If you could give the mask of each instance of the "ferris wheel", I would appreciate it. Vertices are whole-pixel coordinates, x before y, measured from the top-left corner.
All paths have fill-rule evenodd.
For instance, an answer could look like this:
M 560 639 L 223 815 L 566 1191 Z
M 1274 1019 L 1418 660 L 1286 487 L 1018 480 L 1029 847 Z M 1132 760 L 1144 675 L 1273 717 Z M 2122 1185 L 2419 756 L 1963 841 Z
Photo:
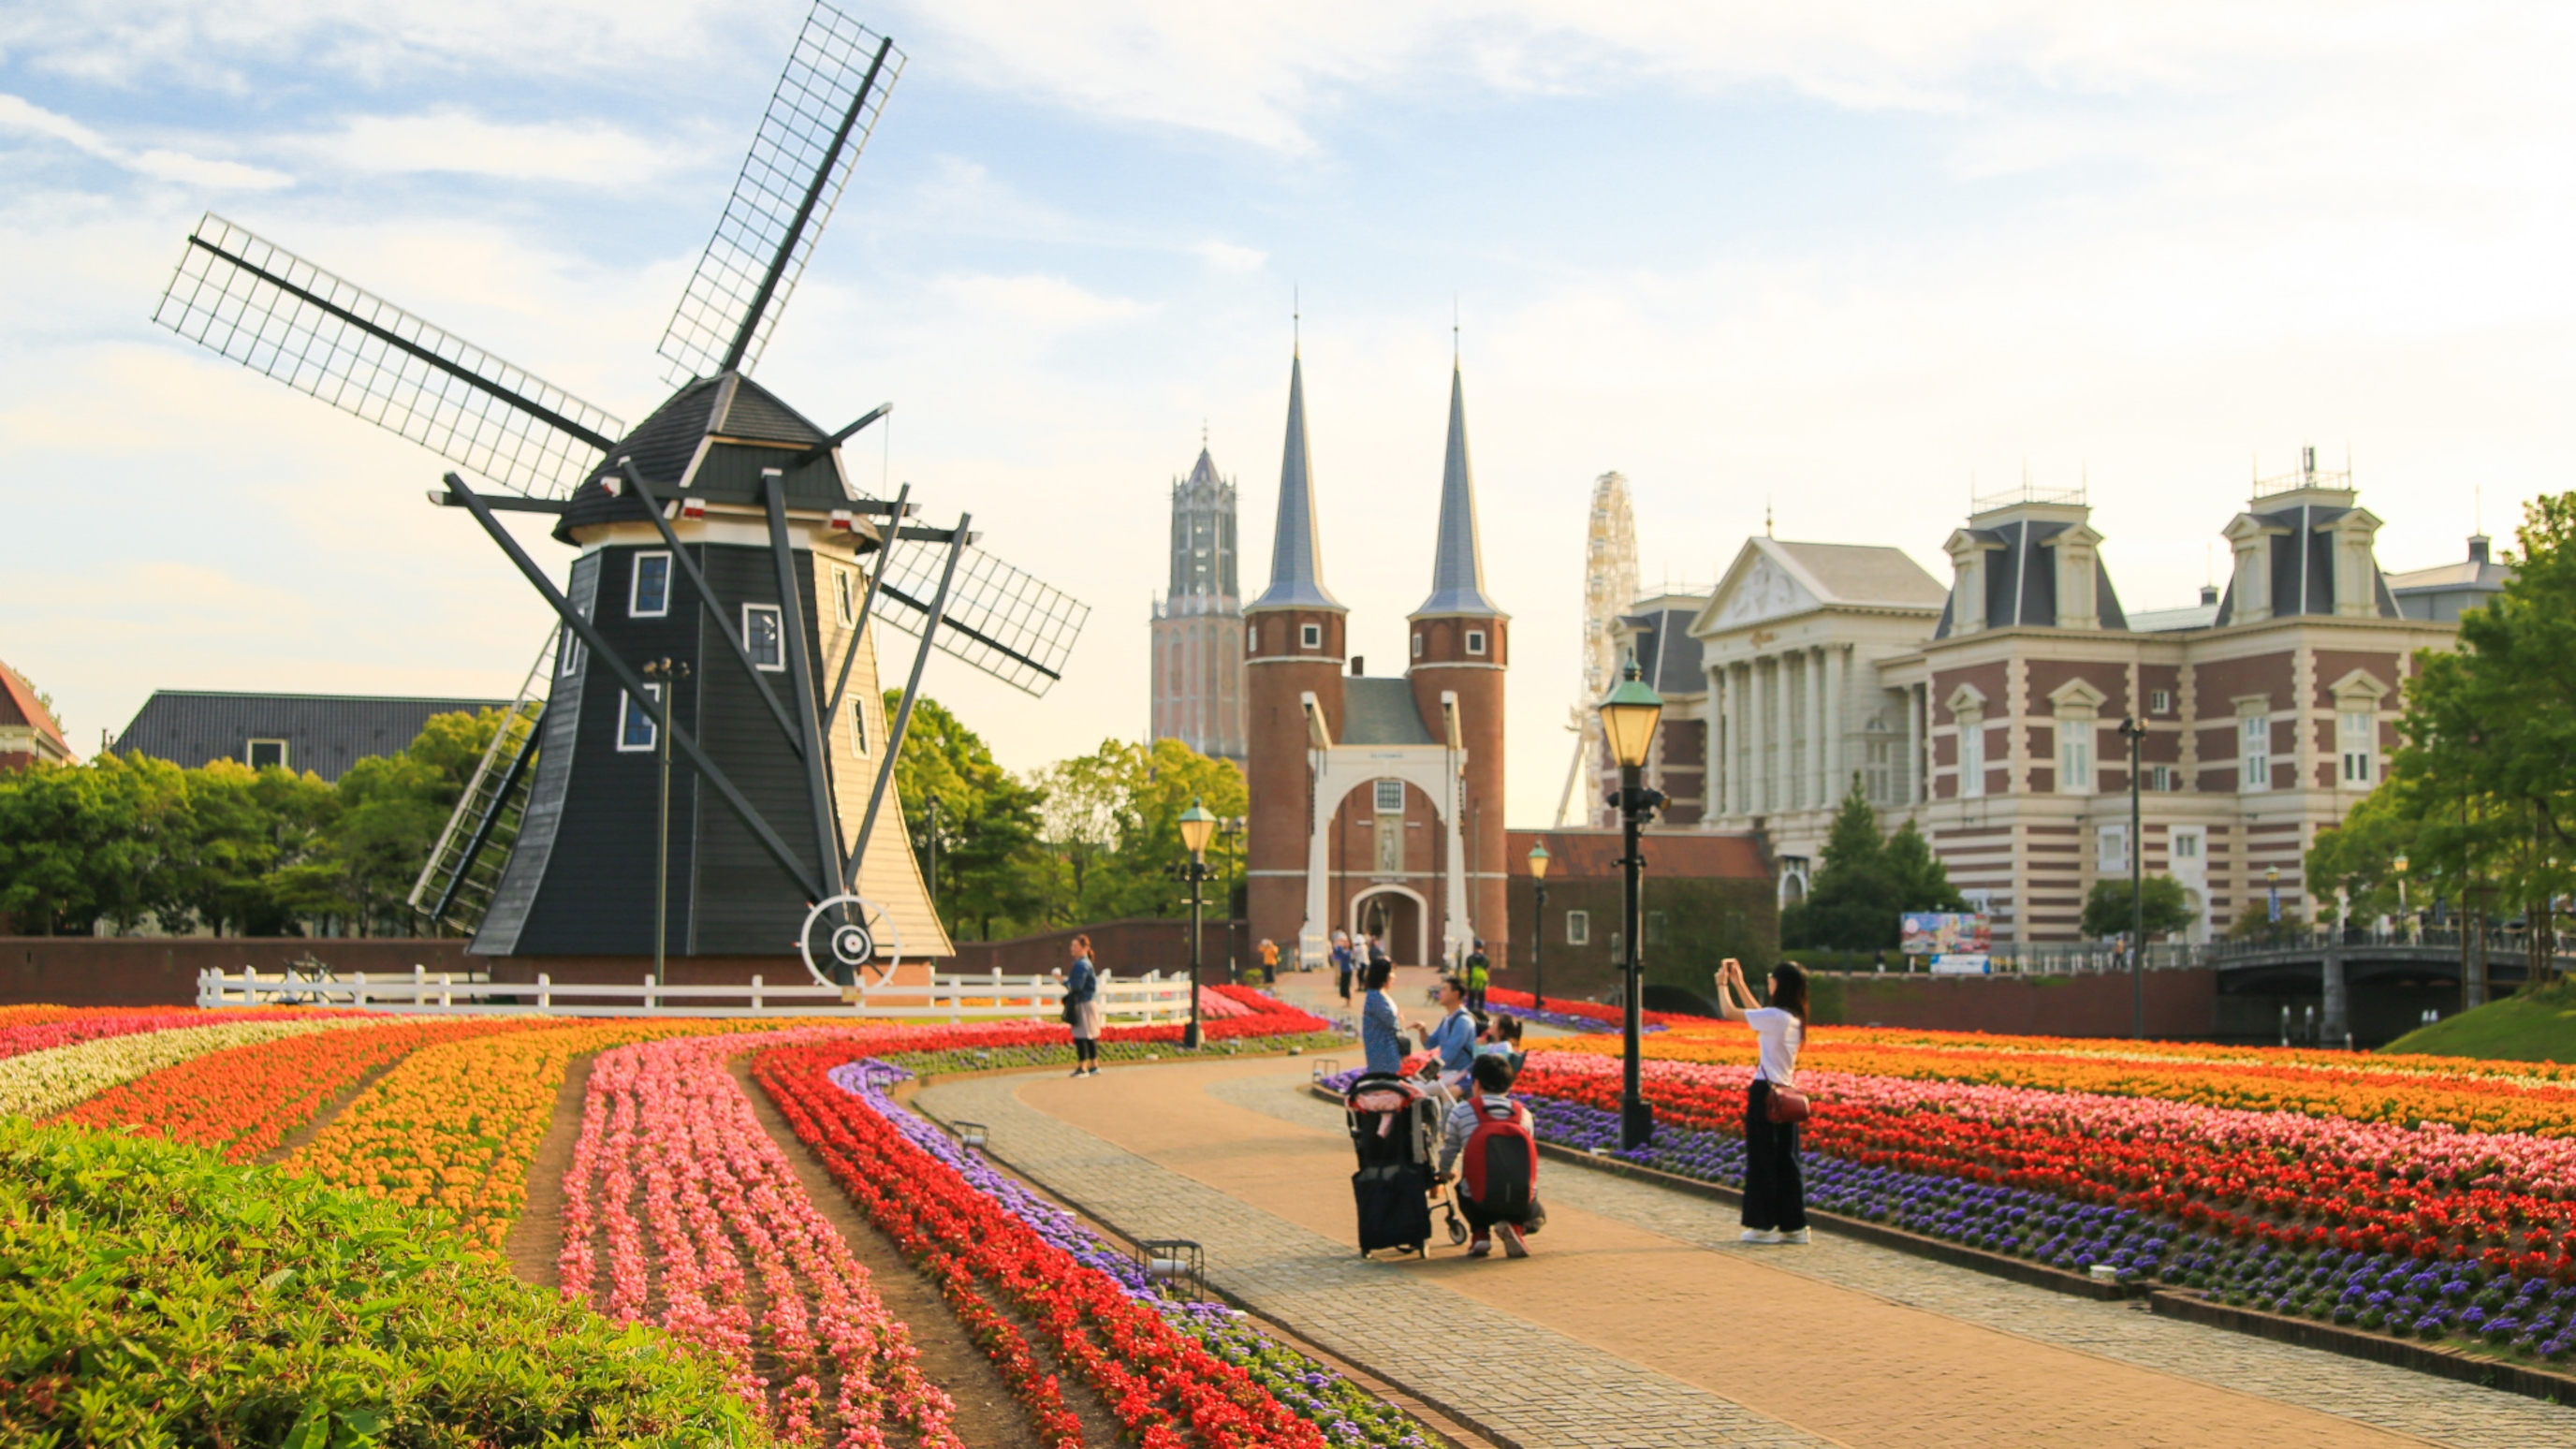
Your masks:
M 1598 755 L 1599 725 L 1595 704 L 1612 689 L 1621 662 L 1614 635 L 1618 618 L 1638 596 L 1638 568 L 1633 516 L 1627 480 L 1617 471 L 1600 474 L 1593 487 L 1587 531 L 1580 693 L 1570 710 L 1568 730 L 1578 735 L 1556 818 L 1558 828 L 1568 826 L 1576 788 L 1587 766 Z M 1594 811 L 1587 806 L 1587 824 Z

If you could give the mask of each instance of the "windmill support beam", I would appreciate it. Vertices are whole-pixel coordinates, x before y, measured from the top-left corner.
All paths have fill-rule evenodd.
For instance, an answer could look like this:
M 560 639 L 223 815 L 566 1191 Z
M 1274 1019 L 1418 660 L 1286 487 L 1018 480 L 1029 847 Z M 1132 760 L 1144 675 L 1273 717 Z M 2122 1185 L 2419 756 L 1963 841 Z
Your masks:
M 780 598 L 783 637 L 803 740 L 809 798 L 819 862 L 836 862 L 841 856 L 841 843 L 826 766 L 822 727 L 816 713 L 816 673 L 786 518 L 782 469 L 763 469 L 762 486 L 769 535 Z
M 829 438 L 798 456 L 791 465 L 800 467 L 822 459 L 853 435 L 891 413 L 894 405 L 889 401 L 878 406 L 832 434 Z M 899 509 L 895 516 L 901 516 Z
M 827 718 L 838 718 L 860 644 L 866 639 L 868 626 L 884 571 L 891 557 L 892 546 L 905 531 L 899 528 L 889 528 L 879 547 L 877 566 L 867 571 L 868 584 L 862 596 L 825 713 Z M 911 485 L 907 483 L 901 486 L 890 517 L 903 517 Z
M 479 497 L 457 474 L 449 473 L 445 480 L 487 533 L 599 662 L 615 674 L 634 700 L 690 761 L 794 880 L 821 900 L 836 892 L 819 872 L 809 875 L 808 868 L 708 756 L 691 734 L 676 727 L 671 715 L 669 699 L 654 691 L 556 587 Z M 829 861 L 817 863 L 826 871 Z
M 888 733 L 884 753 L 858 835 L 843 875 L 853 888 L 872 830 L 892 779 L 939 623 L 966 541 L 970 515 L 962 515 L 954 533 L 933 604 L 927 613 L 915 657 L 895 720 Z M 930 903 L 936 913 L 936 900 Z
M 665 544 L 691 584 L 717 635 L 726 639 L 746 676 L 750 678 L 783 734 L 800 758 L 809 755 L 805 738 L 751 660 L 736 625 L 726 617 L 717 598 L 693 558 L 682 545 L 664 512 L 664 505 L 628 457 L 621 457 L 618 461 L 622 474 L 643 502 Z

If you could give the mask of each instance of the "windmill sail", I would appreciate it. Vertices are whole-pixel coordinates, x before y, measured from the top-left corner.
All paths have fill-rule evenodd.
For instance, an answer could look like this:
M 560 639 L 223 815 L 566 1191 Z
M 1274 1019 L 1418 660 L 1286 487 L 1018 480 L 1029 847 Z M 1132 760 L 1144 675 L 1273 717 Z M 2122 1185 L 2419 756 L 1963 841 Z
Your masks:
M 905 62 L 888 40 L 818 0 L 785 68 L 720 222 L 676 310 L 658 352 L 673 364 L 670 382 L 754 368 Z
M 1034 696 L 1043 696 L 1057 681 L 1090 612 L 1089 606 L 970 544 L 962 553 L 934 639 L 934 647 Z M 880 586 L 880 620 L 918 636 L 936 594 L 946 550 L 926 545 L 898 543 Z
M 617 418 L 209 212 L 192 234 L 152 320 L 230 359 L 429 448 L 462 467 L 516 493 L 564 498 L 584 479 L 594 458 L 626 430 Z

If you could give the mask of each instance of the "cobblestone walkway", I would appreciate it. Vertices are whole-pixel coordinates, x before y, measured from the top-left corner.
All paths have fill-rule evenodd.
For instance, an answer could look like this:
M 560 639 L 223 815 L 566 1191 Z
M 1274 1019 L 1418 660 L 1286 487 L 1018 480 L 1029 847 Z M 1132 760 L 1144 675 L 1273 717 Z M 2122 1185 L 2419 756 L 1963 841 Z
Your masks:
M 1528 1449 L 1562 1445 L 1990 1445 L 2443 1444 L 2469 1449 L 2576 1449 L 2576 1411 L 2047 1292 L 1825 1236 L 1805 1250 L 1743 1250 L 1727 1209 L 1648 1186 L 1560 1166 L 1546 1175 L 1553 1222 L 1529 1262 L 1477 1264 L 1443 1251 L 1426 1263 L 1364 1263 L 1351 1247 L 1347 1149 L 1336 1110 L 1299 1094 L 1306 1070 L 1249 1062 L 1114 1069 L 1095 1081 L 1003 1076 L 927 1090 L 925 1109 L 989 1123 L 1001 1158 L 1128 1232 L 1200 1239 L 1217 1282 L 1294 1329 Z

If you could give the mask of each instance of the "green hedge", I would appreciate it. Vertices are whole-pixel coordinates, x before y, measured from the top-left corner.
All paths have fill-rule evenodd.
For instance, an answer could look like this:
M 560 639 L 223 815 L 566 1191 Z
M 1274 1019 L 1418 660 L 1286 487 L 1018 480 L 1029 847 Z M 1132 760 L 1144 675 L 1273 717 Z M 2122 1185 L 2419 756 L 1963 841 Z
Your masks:
M 717 1368 L 650 1328 L 626 1328 L 511 1279 L 499 1266 L 473 1256 L 433 1217 L 264 1168 L 227 1165 L 194 1148 L 0 1118 L 0 1443 L 31 1446 L 282 1445 L 292 1449 L 588 1443 L 759 1446 L 771 1442 Z

